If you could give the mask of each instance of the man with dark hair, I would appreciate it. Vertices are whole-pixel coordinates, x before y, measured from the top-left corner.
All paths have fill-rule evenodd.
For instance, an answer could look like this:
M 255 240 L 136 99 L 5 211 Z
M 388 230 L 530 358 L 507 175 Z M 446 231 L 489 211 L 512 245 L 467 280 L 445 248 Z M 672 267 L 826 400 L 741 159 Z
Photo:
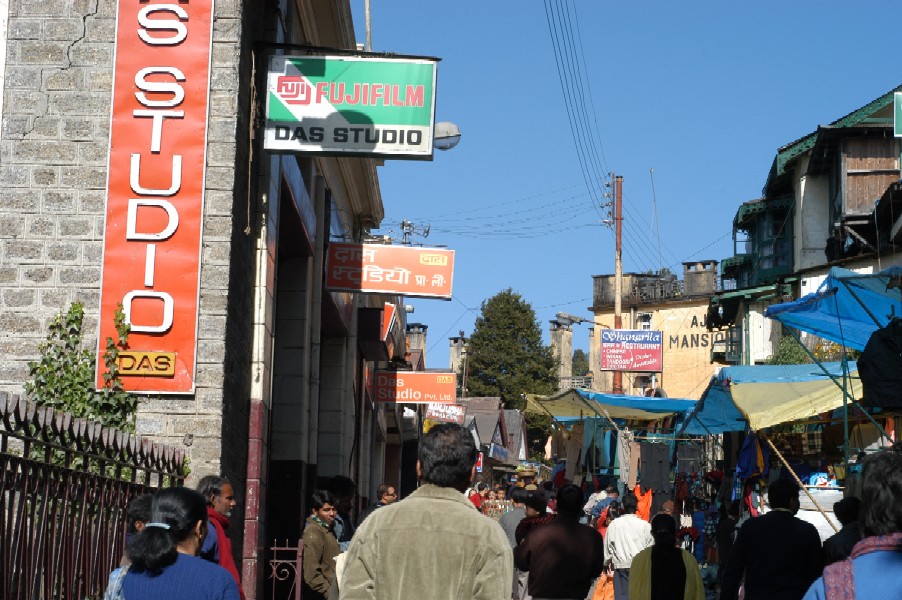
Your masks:
M 334 523 L 334 532 L 338 539 L 342 552 L 347 550 L 355 531 L 354 523 L 352 515 L 357 497 L 357 487 L 353 480 L 343 475 L 337 475 L 328 479 L 326 489 L 337 498 L 337 512 Z
M 854 497 L 847 497 L 833 504 L 833 513 L 842 525 L 841 530 L 825 540 L 823 545 L 825 566 L 843 560 L 849 557 L 856 543 L 862 539 L 862 533 L 859 521 L 859 514 L 861 507 L 861 499 Z
M 131 499 L 127 504 L 126 513 L 125 545 L 127 545 L 136 534 L 142 530 L 151 517 L 153 498 L 153 494 L 142 494 Z M 120 565 L 124 566 L 130 563 L 126 555 L 124 553 Z
M 614 592 L 616 600 L 629 600 L 629 584 L 630 570 L 633 559 L 639 552 L 652 545 L 653 541 L 650 524 L 637 516 L 638 500 L 633 492 L 627 492 L 621 503 L 621 515 L 613 520 L 607 528 L 604 539 L 604 555 L 605 563 L 610 563 L 614 571 Z
M 477 600 L 503 600 L 510 597 L 513 576 L 512 555 L 506 536 L 498 523 L 478 511 L 463 493 L 475 476 L 477 449 L 472 435 L 463 427 L 449 422 L 432 427 L 420 440 L 416 467 L 421 486 L 403 500 L 375 511 L 362 523 L 351 544 L 339 583 L 340 599 L 345 600 L 370 599 L 390 600 L 466 598 Z
M 824 570 L 822 579 L 816 580 L 802 600 L 838 599 L 843 600 L 878 600 L 902 598 L 902 530 L 902 444 L 897 442 L 892 448 L 883 450 L 867 457 L 863 462 L 860 522 L 864 538 L 856 544 L 849 558 L 827 566 Z
M 813 581 L 817 578 L 823 567 L 820 537 L 815 527 L 794 516 L 800 508 L 798 487 L 792 480 L 780 479 L 770 484 L 768 491 L 768 500 L 771 510 L 763 515 L 746 521 L 740 529 L 732 548 L 723 581 L 721 600 L 735 600 L 738 596 L 740 583 L 744 573 L 745 600 L 799 600 Z
M 604 552 L 602 536 L 593 528 L 578 522 L 584 501 L 582 491 L 577 485 L 565 484 L 556 494 L 557 516 L 548 524 L 535 528 L 514 551 L 515 564 L 519 570 L 529 572 L 527 589 L 533 598 L 584 599 L 588 594 L 593 580 L 599 576 L 604 566 Z
M 498 522 L 508 537 L 508 540 L 512 549 L 517 545 L 515 534 L 518 525 L 526 516 L 526 507 L 525 503 L 528 493 L 525 489 L 516 487 L 512 490 L 510 496 L 513 505 L 512 509 L 501 516 Z M 513 600 L 519 600 L 526 597 L 525 593 L 526 587 L 526 575 L 528 574 L 515 569 L 513 583 Z
M 528 493 L 524 488 L 514 488 L 511 493 L 510 498 L 513 505 L 512 509 L 500 517 L 499 522 L 507 535 L 512 549 L 516 546 L 515 532 L 518 525 L 522 519 L 526 517 L 526 507 L 525 503 Z
M 232 575 L 238 586 L 241 598 L 243 600 L 245 597 L 238 569 L 234 561 L 231 542 L 227 534 L 230 524 L 229 518 L 231 511 L 237 504 L 234 494 L 233 487 L 227 479 L 213 474 L 202 478 L 198 483 L 197 490 L 207 501 L 208 524 L 207 533 L 200 551 L 199 556 L 224 568 Z
M 388 483 L 381 483 L 377 486 L 376 493 L 377 502 L 372 504 L 362 512 L 358 523 L 358 527 L 371 513 L 377 509 L 397 501 L 397 493 L 395 487 Z

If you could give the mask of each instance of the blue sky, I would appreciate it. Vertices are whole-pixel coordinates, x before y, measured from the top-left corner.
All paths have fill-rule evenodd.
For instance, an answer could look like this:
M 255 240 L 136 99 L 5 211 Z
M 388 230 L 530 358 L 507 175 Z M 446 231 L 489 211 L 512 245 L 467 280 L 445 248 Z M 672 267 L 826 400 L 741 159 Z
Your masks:
M 759 197 L 777 148 L 870 102 L 902 82 L 897 37 L 890 26 L 899 14 L 895 3 L 876 0 L 860 6 L 836 1 L 683 2 L 663 1 L 494 0 L 442 2 L 419 0 L 371 0 L 373 51 L 439 57 L 436 119 L 457 122 L 463 137 L 455 150 L 436 153 L 433 162 L 389 160 L 379 171 L 386 216 L 378 233 L 400 238 L 400 221 L 407 218 L 420 228 L 430 225 L 430 236 L 416 240 L 456 250 L 453 300 L 407 299 L 416 308 L 409 321 L 428 325 L 427 368 L 448 366 L 448 338 L 462 330 L 469 336 L 483 300 L 510 286 L 534 307 L 547 344 L 549 320 L 559 311 L 591 319 L 592 275 L 614 273 L 614 232 L 599 223 L 607 209 L 599 207 L 598 181 L 611 171 L 624 177 L 624 272 L 645 271 L 665 266 L 680 274 L 683 260 L 721 260 L 732 255 L 731 222 L 739 203 Z M 352 0 L 356 38 L 365 41 L 364 0 Z M 573 347 L 588 350 L 587 325 L 575 325 Z M 570 121 L 587 124 L 581 145 L 574 141 Z M 580 112 L 569 114 L 563 88 L 581 92 L 568 105 Z M 565 55 L 563 87 L 553 44 Z

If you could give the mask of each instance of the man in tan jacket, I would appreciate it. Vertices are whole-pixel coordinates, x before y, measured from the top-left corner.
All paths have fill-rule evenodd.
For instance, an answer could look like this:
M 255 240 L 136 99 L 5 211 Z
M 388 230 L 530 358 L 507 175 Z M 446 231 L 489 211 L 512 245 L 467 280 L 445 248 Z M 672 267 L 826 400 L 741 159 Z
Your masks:
M 404 500 L 377 510 L 363 522 L 353 538 L 339 584 L 340 599 L 392 600 L 465 598 L 477 600 L 510 600 L 513 572 L 512 555 L 506 535 L 498 523 L 478 511 L 462 493 L 474 478 L 477 449 L 470 433 L 457 424 L 441 424 L 431 428 L 419 444 L 417 470 L 422 486 Z

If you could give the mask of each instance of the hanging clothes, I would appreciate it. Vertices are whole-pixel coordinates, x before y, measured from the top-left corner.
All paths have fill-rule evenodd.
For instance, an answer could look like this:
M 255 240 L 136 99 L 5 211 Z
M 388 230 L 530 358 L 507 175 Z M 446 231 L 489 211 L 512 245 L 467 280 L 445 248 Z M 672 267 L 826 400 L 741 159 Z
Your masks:
M 628 472 L 627 489 L 632 489 L 636 487 L 638 479 L 638 475 L 641 456 L 641 444 L 632 440 L 629 445 L 630 449 L 629 454 L 629 465 Z
M 638 501 L 638 506 L 636 512 L 636 516 L 646 521 L 650 521 L 651 515 L 651 509 L 653 490 L 649 489 L 643 494 L 639 485 L 636 485 L 633 492 Z
M 597 472 L 607 466 L 608 462 L 604 452 L 604 429 L 601 425 L 600 420 L 596 418 L 583 420 L 584 425 L 582 435 L 582 462 L 585 466 L 587 470 L 591 470 Z
M 619 468 L 619 478 L 622 483 L 628 485 L 629 477 L 631 471 L 630 464 L 630 448 L 633 441 L 633 432 L 629 430 L 620 430 L 617 440 L 617 461 Z
M 735 475 L 736 479 L 747 480 L 756 477 L 763 477 L 768 474 L 769 466 L 769 450 L 761 444 L 757 434 L 753 432 L 749 432 L 744 441 L 738 455 Z
M 695 473 L 700 471 L 702 466 L 702 453 L 700 448 L 693 443 L 683 443 L 678 445 L 677 450 L 677 458 L 676 471 L 679 473 Z
M 641 442 L 641 457 L 639 466 L 641 486 L 643 490 L 653 489 L 662 490 L 670 490 L 670 460 L 669 447 L 665 444 L 661 443 Z
M 564 476 L 566 480 L 573 481 L 577 471 L 577 466 L 580 461 L 580 455 L 583 447 L 584 425 L 581 421 L 573 425 L 570 431 L 570 437 L 567 443 L 566 452 L 566 468 Z

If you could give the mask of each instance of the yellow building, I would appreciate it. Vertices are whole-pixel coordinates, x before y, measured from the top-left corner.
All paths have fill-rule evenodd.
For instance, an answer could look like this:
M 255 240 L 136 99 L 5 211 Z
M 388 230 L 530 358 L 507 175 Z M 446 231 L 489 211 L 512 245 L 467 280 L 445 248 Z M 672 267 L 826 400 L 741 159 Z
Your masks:
M 663 366 L 660 372 L 623 373 L 622 380 L 623 392 L 629 395 L 654 395 L 659 388 L 669 397 L 698 399 L 719 365 L 712 363 L 712 348 L 715 342 L 725 340 L 726 332 L 707 331 L 706 318 L 711 296 L 716 292 L 717 261 L 684 262 L 684 277 L 682 282 L 672 275 L 623 274 L 621 309 L 621 329 L 661 331 Z M 589 309 L 594 313 L 595 330 L 590 338 L 593 374 L 593 389 L 609 393 L 613 387 L 613 371 L 601 371 L 601 330 L 614 328 L 614 275 L 600 275 L 594 277 L 593 306 Z

